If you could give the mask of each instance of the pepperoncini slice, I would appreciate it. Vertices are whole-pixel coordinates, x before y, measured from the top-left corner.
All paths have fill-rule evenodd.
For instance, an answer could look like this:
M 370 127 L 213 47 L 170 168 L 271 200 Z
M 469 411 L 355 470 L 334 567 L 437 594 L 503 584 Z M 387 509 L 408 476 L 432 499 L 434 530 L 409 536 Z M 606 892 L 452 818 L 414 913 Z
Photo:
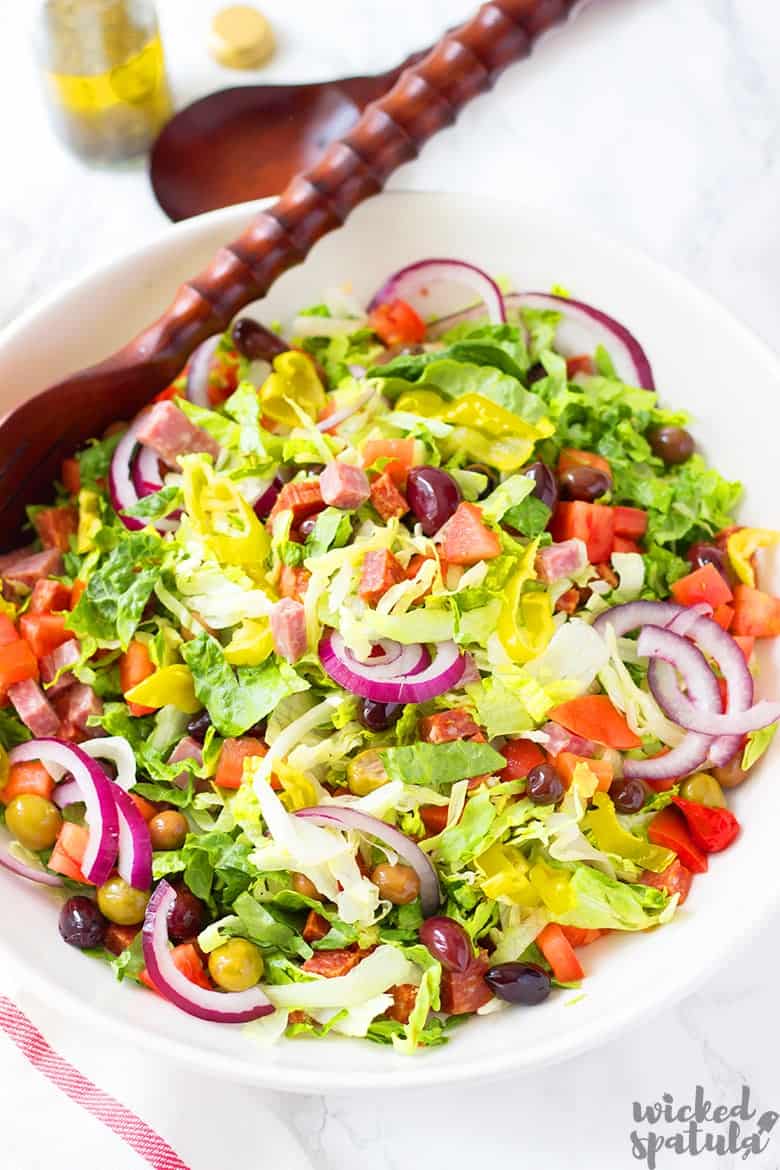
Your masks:
M 528 545 L 518 567 L 505 588 L 502 608 L 497 625 L 497 633 L 506 652 L 513 661 L 522 665 L 539 655 L 549 643 L 554 631 L 551 600 L 547 592 L 523 593 L 523 585 L 535 577 L 534 562 L 539 540 Z
M 202 705 L 195 695 L 193 677 L 188 667 L 182 663 L 160 668 L 128 691 L 125 696 L 127 701 L 137 703 L 142 706 L 158 709 L 164 706 L 172 706 L 187 714 L 194 714 L 202 709 Z
M 590 831 L 597 847 L 604 852 L 616 854 L 656 873 L 662 872 L 675 860 L 675 854 L 670 850 L 650 843 L 628 832 L 619 822 L 614 804 L 606 793 L 596 792 L 592 799 L 593 807 L 584 818 L 585 827 Z
M 185 509 L 193 525 L 218 562 L 225 565 L 256 566 L 264 562 L 270 550 L 270 538 L 249 504 L 232 481 L 216 474 L 208 461 L 202 456 L 184 456 L 181 460 L 183 471 L 183 489 Z
M 224 657 L 232 666 L 252 666 L 259 665 L 267 659 L 273 649 L 273 639 L 268 618 L 244 619 L 241 624 L 235 631 L 230 641 L 224 649 Z
M 318 376 L 313 362 L 306 354 L 291 350 L 277 356 L 273 362 L 273 371 L 267 378 L 260 388 L 259 395 L 264 415 L 288 427 L 301 425 L 301 413 L 314 421 L 327 403 L 325 390 Z
M 493 899 L 527 907 L 538 906 L 540 902 L 540 897 L 528 878 L 528 863 L 519 850 L 511 846 L 496 843 L 476 859 L 477 868 L 485 875 L 479 883 L 486 896 Z
M 95 546 L 95 538 L 102 525 L 100 506 L 100 498 L 96 492 L 83 487 L 79 492 L 78 499 L 78 526 L 76 551 L 80 554 L 85 554 L 91 551 Z
M 413 413 L 425 417 L 433 417 L 439 414 L 444 404 L 442 397 L 431 390 L 417 389 L 411 391 L 404 392 L 395 403 L 396 411 Z
M 771 547 L 780 541 L 780 532 L 757 528 L 742 528 L 728 536 L 727 547 L 728 555 L 732 566 L 740 581 L 752 588 L 756 587 L 755 573 L 752 562 L 752 558 L 759 549 Z
M 573 909 L 577 901 L 576 896 L 572 890 L 570 876 L 566 871 L 557 869 L 540 860 L 531 867 L 529 874 L 529 882 L 547 909 L 557 915 L 563 915 Z

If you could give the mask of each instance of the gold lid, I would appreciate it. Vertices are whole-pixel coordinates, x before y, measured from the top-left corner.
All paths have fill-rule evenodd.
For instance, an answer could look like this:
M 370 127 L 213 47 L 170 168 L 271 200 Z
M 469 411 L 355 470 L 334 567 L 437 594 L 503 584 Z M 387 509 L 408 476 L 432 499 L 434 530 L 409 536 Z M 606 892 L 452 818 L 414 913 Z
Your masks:
M 212 20 L 209 48 L 214 58 L 224 66 L 236 69 L 252 69 L 262 64 L 273 54 L 275 47 L 275 38 L 269 22 L 261 12 L 249 5 L 234 5 L 218 11 Z

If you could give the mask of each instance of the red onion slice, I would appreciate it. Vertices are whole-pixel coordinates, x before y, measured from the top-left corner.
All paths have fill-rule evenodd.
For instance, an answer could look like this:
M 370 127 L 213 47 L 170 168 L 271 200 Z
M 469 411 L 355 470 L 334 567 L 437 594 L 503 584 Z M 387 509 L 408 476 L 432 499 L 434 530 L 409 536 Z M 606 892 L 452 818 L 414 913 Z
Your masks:
M 195 405 L 208 409 L 213 408 L 208 394 L 209 378 L 213 358 L 221 339 L 219 334 L 208 338 L 196 349 L 192 355 L 188 369 L 185 392 L 187 399 Z
M 264 520 L 268 517 L 280 493 L 283 486 L 283 480 L 277 475 L 253 505 L 255 513 L 259 519 Z
M 624 777 L 651 780 L 667 780 L 685 776 L 696 771 L 706 763 L 712 741 L 710 736 L 690 733 L 679 745 L 668 752 L 648 759 L 637 759 L 625 758 L 623 767 Z
M 143 954 L 147 972 L 156 989 L 167 999 L 186 1013 L 207 1021 L 230 1024 L 245 1023 L 272 1013 L 275 1009 L 259 986 L 243 992 L 219 992 L 201 987 L 191 982 L 176 967 L 169 950 L 167 921 L 169 912 L 176 900 L 176 892 L 168 882 L 164 880 L 159 883 L 147 907 L 142 933 Z
M 425 317 L 426 297 L 430 285 L 444 283 L 466 286 L 484 302 L 487 318 L 494 324 L 504 323 L 506 319 L 503 297 L 497 284 L 489 275 L 475 265 L 460 260 L 435 258 L 416 262 L 394 273 L 377 292 L 369 302 L 369 311 L 378 305 L 400 298 L 408 303 Z
M 61 887 L 63 883 L 61 878 L 40 868 L 26 864 L 13 856 L 8 850 L 8 844 L 4 841 L 0 841 L 0 866 L 11 872 L 34 882 L 52 887 Z
M 719 713 L 721 706 L 720 693 L 716 678 L 705 657 L 693 642 L 682 636 L 669 630 L 648 626 L 641 631 L 637 644 L 638 656 L 649 658 L 648 677 L 650 688 L 664 710 L 666 710 L 656 693 L 656 688 L 668 697 L 676 691 L 680 693 L 681 697 L 706 712 Z M 669 664 L 682 675 L 688 694 L 687 700 L 680 690 L 674 673 Z M 674 715 L 669 715 L 676 722 L 680 722 Z
M 70 773 L 79 786 L 86 809 L 85 819 L 89 828 L 88 844 L 81 865 L 82 872 L 95 885 L 100 886 L 108 879 L 117 859 L 119 832 L 117 807 L 112 790 L 112 783 L 98 764 L 77 745 L 49 737 L 33 740 L 15 747 L 9 754 L 9 763 L 39 761 L 45 765 L 50 762 Z
M 710 617 L 713 611 L 711 605 L 704 603 L 699 603 L 684 608 L 683 612 L 668 625 L 668 629 L 672 632 L 683 636 L 687 636 L 697 621 L 699 617 Z
M 445 692 L 458 684 L 462 678 L 466 664 L 465 657 L 453 641 L 437 644 L 433 661 L 421 668 L 422 656 L 428 653 L 422 646 L 405 647 L 400 659 L 393 664 L 394 676 L 386 678 L 376 672 L 385 672 L 382 667 L 372 669 L 370 665 L 358 663 L 349 653 L 339 632 L 333 630 L 322 638 L 319 647 L 320 660 L 325 671 L 333 680 L 350 692 L 375 701 L 389 703 L 421 702 Z M 415 666 L 407 669 L 407 651 L 414 651 L 420 656 Z
M 333 632 L 333 647 L 340 660 L 354 672 L 374 681 L 396 681 L 400 678 L 419 673 L 430 664 L 430 657 L 425 647 L 419 644 L 414 644 L 406 646 L 388 639 L 382 640 L 379 644 L 384 652 L 383 656 L 372 657 L 364 662 L 357 658 L 345 644 L 342 635 L 337 631 Z
M 140 890 L 148 890 L 152 883 L 152 847 L 149 829 L 141 814 L 130 796 L 118 784 L 113 784 L 112 792 L 117 808 L 119 829 L 117 869 L 121 877 L 131 886 Z
M 132 467 L 132 475 L 133 483 L 139 498 L 145 497 L 162 489 L 163 482 L 159 466 L 159 457 L 151 448 L 143 444 L 138 448 L 138 453 Z
M 335 805 L 308 807 L 294 814 L 324 828 L 337 827 L 347 830 L 353 830 L 377 839 L 396 852 L 416 873 L 420 882 L 420 897 L 423 914 L 427 917 L 435 913 L 440 903 L 441 896 L 437 875 L 432 863 L 417 844 L 399 830 L 375 817 L 353 808 Z
M 133 462 L 135 450 L 138 444 L 137 434 L 146 412 L 141 412 L 133 421 L 122 436 L 113 453 L 109 470 L 109 493 L 112 505 L 123 525 L 131 531 L 143 530 L 145 522 L 124 513 L 138 503 L 139 497 L 133 479 Z
M 615 606 L 599 615 L 593 623 L 592 628 L 603 634 L 607 626 L 612 626 L 616 637 L 620 637 L 634 630 L 647 625 L 666 627 L 681 615 L 687 614 L 686 608 L 671 602 L 635 601 Z
M 81 802 L 83 798 L 79 784 L 75 779 L 57 784 L 52 795 L 52 801 L 58 808 L 63 809 L 73 804 Z

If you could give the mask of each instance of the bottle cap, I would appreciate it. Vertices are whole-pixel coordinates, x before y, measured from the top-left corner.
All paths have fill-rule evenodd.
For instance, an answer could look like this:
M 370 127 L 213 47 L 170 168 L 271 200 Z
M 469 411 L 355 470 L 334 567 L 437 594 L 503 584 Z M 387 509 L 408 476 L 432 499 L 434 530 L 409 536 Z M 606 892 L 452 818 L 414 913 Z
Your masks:
M 258 67 L 270 58 L 275 48 L 275 38 L 269 22 L 261 12 L 249 5 L 233 5 L 218 11 L 212 21 L 209 47 L 213 57 L 223 66 L 236 69 L 250 69 Z

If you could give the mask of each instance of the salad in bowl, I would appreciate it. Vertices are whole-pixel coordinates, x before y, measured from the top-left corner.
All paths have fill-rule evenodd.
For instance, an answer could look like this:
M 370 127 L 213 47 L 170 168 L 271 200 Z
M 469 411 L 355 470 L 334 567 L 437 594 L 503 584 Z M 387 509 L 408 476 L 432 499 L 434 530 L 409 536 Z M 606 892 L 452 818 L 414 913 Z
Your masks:
M 117 424 L 65 462 L 51 502 L 30 508 L 31 544 L 1 557 L 0 644 L 0 865 L 60 893 L 59 932 L 65 942 L 107 962 L 139 994 L 157 993 L 175 1009 L 219 1024 L 247 1024 L 258 1039 L 349 1035 L 410 1052 L 441 1044 L 470 1015 L 531 1008 L 587 979 L 589 945 L 606 933 L 658 930 L 673 918 L 697 876 L 740 835 L 725 793 L 744 780 L 775 734 L 780 703 L 755 696 L 754 640 L 780 634 L 780 601 L 759 588 L 756 560 L 779 534 L 734 524 L 740 486 L 721 477 L 697 451 L 684 414 L 659 402 L 648 357 L 621 323 L 567 293 L 507 292 L 471 262 L 429 259 L 395 272 L 364 309 L 344 293 L 271 330 L 247 316 L 197 350 L 181 377 L 134 420 Z M 426 308 L 435 285 L 461 287 L 466 308 L 441 318 Z

